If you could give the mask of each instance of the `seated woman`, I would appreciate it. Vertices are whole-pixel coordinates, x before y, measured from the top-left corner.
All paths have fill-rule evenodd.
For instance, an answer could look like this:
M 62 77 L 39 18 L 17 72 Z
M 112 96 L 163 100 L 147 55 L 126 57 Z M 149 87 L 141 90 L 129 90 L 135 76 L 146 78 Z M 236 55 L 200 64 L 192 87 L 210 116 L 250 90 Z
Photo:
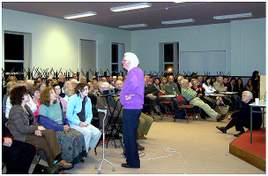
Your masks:
M 25 142 L 31 144 L 44 151 L 47 159 L 48 165 L 50 168 L 54 168 L 55 164 L 60 167 L 67 169 L 72 167 L 72 165 L 61 158 L 61 151 L 56 137 L 56 133 L 52 130 L 48 130 L 43 127 L 33 123 L 34 121 L 34 116 L 31 110 L 26 104 L 29 100 L 29 95 L 27 91 L 25 86 L 17 86 L 11 90 L 10 97 L 12 107 L 9 114 L 9 118 L 7 124 L 7 126 L 13 136 L 14 140 L 19 140 L 17 141 Z
M 36 153 L 36 149 L 33 145 L 23 142 L 15 140 L 13 140 L 13 136 L 5 125 L 4 119 L 3 117 L 2 124 L 2 163 L 5 163 L 6 167 L 6 173 L 9 174 L 28 174 L 32 161 Z
M 61 147 L 62 154 L 62 158 L 68 162 L 77 163 L 81 160 L 83 161 L 82 157 L 86 156 L 85 147 L 85 142 L 82 134 L 78 131 L 70 128 L 67 120 L 65 117 L 60 105 L 57 101 L 57 96 L 55 92 L 52 88 L 46 87 L 41 93 L 41 104 L 39 114 L 39 123 L 45 127 L 45 128 L 50 129 L 56 131 L 56 134 Z
M 35 103 L 37 108 L 36 111 L 33 112 L 33 113 L 35 117 L 36 118 L 37 118 L 39 114 L 39 110 L 41 105 L 40 98 L 40 85 L 35 85 L 34 87 L 33 85 L 32 96 L 33 102 Z
M 86 151 L 88 151 L 91 149 L 95 148 L 101 136 L 101 134 L 100 130 L 95 127 L 91 124 L 91 121 L 93 117 L 92 110 L 92 106 L 90 98 L 88 96 L 89 91 L 88 86 L 88 85 L 84 83 L 80 83 L 76 86 L 75 91 L 76 93 L 70 97 L 68 102 L 66 116 L 69 122 L 71 128 L 75 129 L 83 134 L 85 139 Z

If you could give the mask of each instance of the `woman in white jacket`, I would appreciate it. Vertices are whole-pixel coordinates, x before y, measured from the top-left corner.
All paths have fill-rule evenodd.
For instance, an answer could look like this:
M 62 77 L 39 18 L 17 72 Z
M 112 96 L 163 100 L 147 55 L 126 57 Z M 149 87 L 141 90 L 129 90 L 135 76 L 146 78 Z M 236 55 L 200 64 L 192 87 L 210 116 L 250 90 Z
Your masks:
M 211 77 L 207 77 L 207 78 L 203 84 L 202 85 L 202 86 L 205 90 L 205 96 L 208 96 L 214 93 L 216 90 L 211 83 Z

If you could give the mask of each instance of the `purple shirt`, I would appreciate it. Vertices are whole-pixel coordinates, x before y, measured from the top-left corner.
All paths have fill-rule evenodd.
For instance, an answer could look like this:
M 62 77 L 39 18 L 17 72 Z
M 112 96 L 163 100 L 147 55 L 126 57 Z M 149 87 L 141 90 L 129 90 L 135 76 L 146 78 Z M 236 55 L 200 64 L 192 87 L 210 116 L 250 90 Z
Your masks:
M 144 100 L 144 74 L 142 70 L 138 67 L 134 67 L 128 72 L 126 80 L 125 80 L 122 88 L 120 94 L 120 102 L 123 106 L 124 109 L 141 109 L 143 108 Z

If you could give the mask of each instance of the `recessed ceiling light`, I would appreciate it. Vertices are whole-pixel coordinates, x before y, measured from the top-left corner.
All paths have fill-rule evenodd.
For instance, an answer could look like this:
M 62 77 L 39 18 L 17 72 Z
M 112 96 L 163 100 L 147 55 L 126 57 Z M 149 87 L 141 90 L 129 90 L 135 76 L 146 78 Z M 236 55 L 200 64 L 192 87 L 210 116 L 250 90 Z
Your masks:
M 125 29 L 132 28 L 136 28 L 143 27 L 147 27 L 147 24 L 134 24 L 130 25 L 126 25 L 119 26 L 117 27 Z
M 161 20 L 161 24 L 167 25 L 172 24 L 178 24 L 191 23 L 195 21 L 193 18 L 188 18 L 190 19 L 184 19 L 176 20 L 162 21 Z
M 247 13 L 235 14 L 227 15 L 217 16 L 213 16 L 213 19 L 218 20 L 232 19 L 239 18 L 243 18 L 252 17 L 252 13 L 250 12 L 251 13 Z
M 74 14 L 64 16 L 64 19 L 72 19 L 81 18 L 85 17 L 92 16 L 96 15 L 98 13 L 91 11 L 87 11 L 89 12 L 86 12 Z
M 136 3 L 138 4 L 133 4 L 121 6 L 113 7 L 109 9 L 114 12 L 119 12 L 133 10 L 138 9 L 147 8 L 152 6 L 151 3 Z

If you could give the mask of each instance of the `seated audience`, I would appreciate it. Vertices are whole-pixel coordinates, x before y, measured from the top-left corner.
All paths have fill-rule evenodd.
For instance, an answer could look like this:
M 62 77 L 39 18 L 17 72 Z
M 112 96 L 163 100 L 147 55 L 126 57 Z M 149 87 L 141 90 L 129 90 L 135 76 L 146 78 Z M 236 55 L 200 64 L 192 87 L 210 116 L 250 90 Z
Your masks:
M 65 83 L 66 78 L 65 77 L 63 74 L 60 74 L 58 77 L 58 84 L 60 87 L 60 97 L 64 98 L 65 95 L 64 92 L 63 88 Z
M 174 96 L 180 95 L 180 92 L 177 85 L 174 81 L 174 77 L 175 76 L 171 75 L 168 77 L 168 81 L 167 84 L 166 84 L 164 89 L 166 94 L 169 95 L 176 95 Z
M 213 86 L 217 92 L 223 92 L 227 90 L 227 87 L 224 85 L 223 78 L 224 77 L 220 76 L 216 78 L 216 82 L 213 83 Z
M 29 96 L 28 99 L 30 101 L 27 101 L 27 105 L 33 113 L 34 112 L 35 112 L 37 108 L 36 104 L 33 101 L 32 96 L 31 98 L 30 94 L 27 95 Z M 10 101 L 10 97 L 8 97 L 6 102 L 5 115 L 8 120 L 9 116 L 9 113 L 12 107 L 12 105 Z M 12 87 L 13 88 L 17 86 L 25 86 L 27 85 L 23 82 L 25 81 L 18 81 L 17 84 Z M 27 89 L 28 92 L 31 90 Z M 28 87 L 30 85 L 29 83 Z
M 55 92 L 52 88 L 46 88 L 41 94 L 41 103 L 39 115 L 39 123 L 45 127 L 46 129 L 50 129 L 56 131 L 56 134 L 61 147 L 62 155 L 61 154 L 62 158 L 63 159 L 69 162 L 76 163 L 84 159 L 81 157 L 85 156 L 85 143 L 83 135 L 78 131 L 70 128 L 70 127 L 66 118 L 65 117 L 60 105 L 57 101 L 57 96 Z
M 66 116 L 69 122 L 71 128 L 75 129 L 83 134 L 84 136 L 85 141 L 86 145 L 86 150 L 87 152 L 91 149 L 95 148 L 101 136 L 101 132 L 95 127 L 91 124 L 91 121 L 93 117 L 92 110 L 92 106 L 90 98 L 88 96 L 89 91 L 88 86 L 88 85 L 83 83 L 79 83 L 76 87 L 75 90 L 75 94 L 70 97 L 69 100 L 67 108 Z
M 205 92 L 205 96 L 208 96 L 214 93 L 215 91 L 216 93 L 216 90 L 213 86 L 211 81 L 211 77 L 207 77 L 205 81 L 202 85 L 203 89 L 204 87 Z
M 228 129 L 229 129 L 235 126 L 237 132 L 238 130 L 239 132 L 240 133 L 233 135 L 237 137 L 239 136 L 245 132 L 244 127 L 249 128 L 250 128 L 250 109 L 249 104 L 253 102 L 253 94 L 249 91 L 244 91 L 242 94 L 242 105 L 241 109 L 237 112 L 235 112 L 232 114 L 230 122 L 224 127 L 221 127 L 217 126 L 215 127 L 223 133 L 226 133 Z M 253 113 L 252 116 L 252 124 L 253 130 L 256 130 L 260 128 L 262 123 L 262 119 L 261 114 L 257 113 Z M 254 109 L 259 111 L 260 109 L 258 108 L 254 108 Z
M 232 92 L 237 92 L 238 91 L 237 88 L 237 81 L 235 77 L 233 77 L 233 79 L 232 77 L 230 81 L 227 85 L 227 91 Z
M 145 113 L 141 113 L 139 120 L 139 122 L 137 132 L 137 138 L 140 139 L 148 139 L 145 136 L 147 135 L 154 120 L 151 116 L 146 115 Z
M 259 72 L 256 70 L 252 73 L 252 77 L 250 78 L 252 82 L 252 90 L 253 98 L 259 98 L 260 84 L 260 79 Z
M 31 165 L 33 159 L 36 153 L 36 149 L 33 145 L 13 139 L 13 137 L 8 128 L 6 127 L 4 118 L 3 117 L 2 124 L 2 163 L 5 163 L 6 169 L 6 173 L 9 174 L 27 174 L 29 173 L 29 169 Z
M 154 112 L 158 114 L 158 115 L 162 115 L 160 108 L 158 104 L 159 101 L 158 96 L 159 91 L 155 85 L 154 86 L 154 81 L 152 77 L 148 75 L 145 76 L 148 76 L 148 79 L 145 79 L 145 86 L 144 95 L 145 93 L 144 99 L 144 103 L 148 105 L 149 107 L 149 112 L 152 116 Z
M 61 95 L 61 89 L 59 84 L 54 84 L 53 87 L 56 94 L 56 99 L 57 101 L 60 105 L 62 112 L 63 110 L 64 116 L 66 116 L 67 106 L 67 101 L 59 95 Z
M 223 116 L 222 116 L 211 108 L 208 104 L 204 103 L 198 96 L 197 98 L 197 93 L 189 87 L 189 83 L 187 79 L 183 79 L 181 82 L 181 92 L 183 97 L 191 104 L 200 108 L 205 111 L 208 116 L 219 121 L 223 120 Z
M 37 108 L 36 111 L 33 112 L 33 113 L 35 117 L 36 118 L 37 118 L 39 114 L 39 110 L 41 105 L 40 98 L 40 85 L 37 85 L 33 87 L 32 92 L 32 97 L 33 101 L 35 104 Z
M 242 78 L 238 78 L 237 81 L 237 88 L 238 94 L 241 98 L 242 95 L 243 90 L 244 92 L 244 87 Z
M 72 165 L 61 158 L 61 153 L 57 138 L 56 137 L 56 133 L 52 130 L 48 130 L 41 126 L 34 123 L 34 115 L 26 103 L 30 101 L 29 98 L 30 97 L 27 91 L 25 86 L 17 86 L 12 89 L 10 97 L 12 107 L 9 114 L 9 118 L 7 124 L 7 126 L 14 138 L 14 139 L 19 141 L 24 142 L 31 144 L 44 151 L 46 156 L 49 168 L 52 168 L 55 164 L 63 168 L 67 169 L 72 167 Z

